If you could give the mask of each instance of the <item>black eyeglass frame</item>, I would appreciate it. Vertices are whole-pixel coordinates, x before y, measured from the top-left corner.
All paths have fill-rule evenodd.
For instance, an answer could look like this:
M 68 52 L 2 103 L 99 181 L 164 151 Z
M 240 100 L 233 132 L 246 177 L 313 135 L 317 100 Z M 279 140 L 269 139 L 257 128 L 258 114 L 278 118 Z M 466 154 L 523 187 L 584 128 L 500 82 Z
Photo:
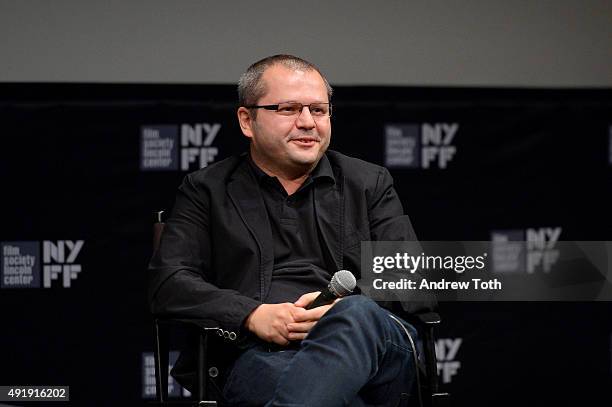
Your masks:
M 311 105 L 319 105 L 324 104 L 329 105 L 329 112 L 327 116 L 319 116 L 313 115 L 313 117 L 330 117 L 331 119 L 332 113 L 332 108 L 333 106 L 331 102 L 316 102 L 309 104 L 304 104 L 296 102 L 285 102 L 283 103 L 267 105 L 250 105 L 242 106 L 248 109 L 263 109 L 278 112 L 279 106 L 285 104 L 289 104 L 300 105 L 301 107 L 299 111 L 301 115 L 304 107 L 308 107 L 310 114 L 312 115 L 311 109 Z

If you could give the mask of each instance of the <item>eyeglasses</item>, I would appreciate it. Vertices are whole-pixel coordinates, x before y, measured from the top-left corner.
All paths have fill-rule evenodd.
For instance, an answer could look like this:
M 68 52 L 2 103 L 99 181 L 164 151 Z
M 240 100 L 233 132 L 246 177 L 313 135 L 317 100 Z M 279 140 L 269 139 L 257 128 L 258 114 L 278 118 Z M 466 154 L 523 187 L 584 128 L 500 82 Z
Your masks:
M 308 107 L 310 114 L 314 117 L 331 117 L 332 111 L 332 107 L 331 103 L 313 103 L 306 105 L 295 102 L 288 102 L 269 105 L 257 105 L 243 106 L 250 109 L 257 109 L 261 108 L 267 110 L 274 111 L 279 114 L 285 116 L 293 116 L 301 114 L 304 107 Z

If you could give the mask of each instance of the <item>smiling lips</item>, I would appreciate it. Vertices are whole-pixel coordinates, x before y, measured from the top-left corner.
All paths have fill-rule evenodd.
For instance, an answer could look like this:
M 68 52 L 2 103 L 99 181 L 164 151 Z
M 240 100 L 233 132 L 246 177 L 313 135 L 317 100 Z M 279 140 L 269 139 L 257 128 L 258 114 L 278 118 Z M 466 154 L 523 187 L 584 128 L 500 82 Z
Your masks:
M 292 138 L 290 141 L 296 142 L 297 144 L 307 146 L 308 146 L 320 141 L 317 138 L 313 137 L 295 137 L 297 138 Z

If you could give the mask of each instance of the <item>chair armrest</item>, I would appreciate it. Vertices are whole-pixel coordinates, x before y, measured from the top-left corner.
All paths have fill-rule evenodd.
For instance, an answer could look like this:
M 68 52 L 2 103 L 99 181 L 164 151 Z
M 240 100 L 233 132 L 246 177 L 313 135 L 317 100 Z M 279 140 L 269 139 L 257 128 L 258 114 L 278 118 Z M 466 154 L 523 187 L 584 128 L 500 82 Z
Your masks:
M 439 314 L 434 312 L 423 313 L 415 314 L 413 319 L 420 327 L 423 333 L 423 337 L 422 339 L 426 373 L 428 380 L 428 385 L 431 393 L 434 394 L 438 393 L 439 384 L 438 383 L 438 379 L 437 362 L 435 350 L 435 345 L 434 328 L 440 324 L 441 318 Z
M 426 312 L 428 313 L 424 313 L 416 314 L 415 316 L 418 321 L 424 325 L 431 325 L 440 324 L 441 320 L 440 316 L 438 313 L 432 312 Z

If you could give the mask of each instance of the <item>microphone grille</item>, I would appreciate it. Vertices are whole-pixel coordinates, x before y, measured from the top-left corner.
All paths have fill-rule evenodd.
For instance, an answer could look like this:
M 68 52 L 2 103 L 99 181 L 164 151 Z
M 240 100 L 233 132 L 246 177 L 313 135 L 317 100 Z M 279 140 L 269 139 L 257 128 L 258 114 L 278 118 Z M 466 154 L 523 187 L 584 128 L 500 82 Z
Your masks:
M 342 297 L 349 294 L 353 291 L 356 286 L 356 280 L 354 275 L 350 271 L 346 270 L 338 270 L 333 276 L 330 282 L 330 288 L 336 293 L 338 297 Z

